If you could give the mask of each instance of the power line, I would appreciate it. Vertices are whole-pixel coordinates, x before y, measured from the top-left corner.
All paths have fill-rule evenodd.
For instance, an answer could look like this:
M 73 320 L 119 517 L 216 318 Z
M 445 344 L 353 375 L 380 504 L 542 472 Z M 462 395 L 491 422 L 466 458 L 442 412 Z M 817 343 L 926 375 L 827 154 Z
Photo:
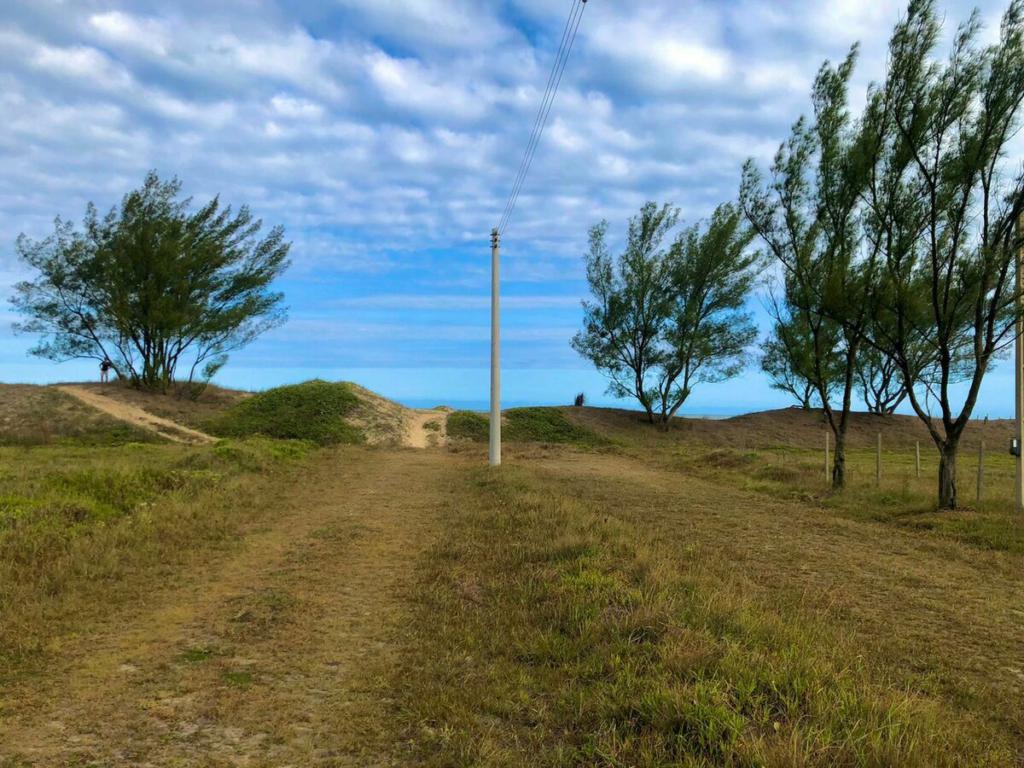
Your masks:
M 560 46 L 548 80 L 547 88 L 535 121 L 533 130 L 522 160 L 512 190 L 497 228 L 500 234 L 504 232 L 514 211 L 544 131 L 570 55 L 575 41 L 587 0 L 574 0 L 571 10 L 564 29 Z
M 579 0 L 573 0 L 573 6 L 564 26 L 562 36 L 555 59 L 547 83 L 543 98 L 532 128 L 528 142 L 514 181 L 512 193 L 507 201 L 500 220 L 502 226 L 509 213 L 513 198 L 523 176 L 532 147 L 539 138 L 538 134 L 545 107 L 550 96 L 557 74 L 558 64 L 562 58 L 571 30 L 574 18 L 580 4 Z

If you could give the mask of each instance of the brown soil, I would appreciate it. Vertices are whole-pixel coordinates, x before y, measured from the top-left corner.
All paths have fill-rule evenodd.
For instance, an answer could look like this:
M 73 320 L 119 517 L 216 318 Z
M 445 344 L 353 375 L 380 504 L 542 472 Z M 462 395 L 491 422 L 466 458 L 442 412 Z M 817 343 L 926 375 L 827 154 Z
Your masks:
M 457 462 L 439 452 L 372 451 L 350 448 L 326 453 L 313 470 L 301 473 L 266 502 L 280 507 L 270 528 L 250 532 L 235 555 L 192 571 L 181 585 L 146 599 L 134 616 L 119 616 L 106 627 L 64 640 L 44 677 L 24 678 L 6 691 L 0 713 L 0 765 L 60 765 L 345 766 L 392 765 L 381 733 L 387 726 L 387 702 L 382 686 L 400 644 L 398 634 L 416 560 L 435 537 L 448 479 Z
M 166 418 L 155 415 L 147 410 L 114 397 L 108 397 L 92 388 L 74 385 L 65 385 L 58 387 L 61 391 L 114 418 L 132 425 L 138 428 L 150 430 L 169 440 L 176 442 L 198 444 L 215 442 L 216 438 Z

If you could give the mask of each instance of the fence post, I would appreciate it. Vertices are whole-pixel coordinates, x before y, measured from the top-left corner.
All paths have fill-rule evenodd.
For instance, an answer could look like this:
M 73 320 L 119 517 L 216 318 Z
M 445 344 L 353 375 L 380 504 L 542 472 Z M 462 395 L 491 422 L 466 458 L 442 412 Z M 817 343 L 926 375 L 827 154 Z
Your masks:
M 877 435 L 876 466 L 876 487 L 880 488 L 881 484 L 882 470 L 882 436 L 880 431 Z
M 830 480 L 830 458 L 829 454 L 830 446 L 830 439 L 829 432 L 825 431 L 825 455 L 824 468 L 826 485 Z
M 916 441 L 916 476 L 919 480 L 921 476 L 921 470 L 920 447 L 920 441 Z
M 976 495 L 978 504 L 982 501 L 983 493 L 984 471 L 984 454 L 985 444 L 983 440 L 982 440 L 979 445 L 977 480 L 977 491 Z

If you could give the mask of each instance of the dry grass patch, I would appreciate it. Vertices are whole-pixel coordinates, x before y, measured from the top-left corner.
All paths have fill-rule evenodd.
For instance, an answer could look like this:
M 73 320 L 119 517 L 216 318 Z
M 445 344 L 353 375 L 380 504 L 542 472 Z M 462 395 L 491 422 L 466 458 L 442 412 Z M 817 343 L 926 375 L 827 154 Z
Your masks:
M 76 445 L 89 446 L 106 446 L 137 442 L 142 443 L 161 442 L 160 438 L 149 431 L 138 429 L 108 416 L 53 388 L 31 385 L 0 385 L 0 446 Z
M 790 599 L 778 601 L 731 578 L 720 554 L 666 538 L 663 528 L 646 526 L 632 516 L 640 490 L 625 475 L 599 483 L 556 468 L 505 467 L 500 474 L 477 471 L 472 477 L 475 498 L 450 509 L 451 529 L 428 562 L 409 655 L 401 670 L 401 716 L 414 760 L 430 765 L 905 766 L 1006 765 L 1013 760 L 1011 744 L 981 718 L 941 697 L 907 685 L 864 654 L 864 648 L 828 615 L 783 588 Z
M 231 537 L 257 506 L 253 504 L 276 467 L 309 452 L 303 444 L 250 441 L 235 443 L 227 442 L 201 449 L 167 445 L 134 445 L 107 449 L 63 448 L 0 449 L 0 615 L 0 677 L 37 666 L 60 635 L 108 613 L 112 607 L 170 576 L 204 548 L 230 545 Z

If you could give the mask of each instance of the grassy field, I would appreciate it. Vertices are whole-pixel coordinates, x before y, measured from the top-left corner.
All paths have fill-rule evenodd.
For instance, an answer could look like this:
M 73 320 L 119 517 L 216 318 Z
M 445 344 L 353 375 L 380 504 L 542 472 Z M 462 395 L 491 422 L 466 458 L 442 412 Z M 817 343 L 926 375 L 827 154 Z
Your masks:
M 0 630 L 0 766 L 152 765 L 705 766 L 1014 766 L 1024 761 L 1024 524 L 1011 508 L 1012 460 L 1001 453 L 1001 423 L 973 425 L 960 467 L 963 511 L 934 511 L 935 458 L 913 421 L 860 419 L 851 435 L 849 487 L 840 495 L 826 488 L 821 425 L 811 413 L 783 412 L 721 422 L 681 422 L 666 433 L 639 423 L 634 414 L 590 409 L 516 409 L 506 414 L 506 461 L 500 472 L 486 469 L 482 416 L 457 412 L 448 416 L 446 451 L 354 446 L 314 448 L 312 443 L 251 437 L 202 447 L 103 440 L 0 447 L 0 603 L 5 619 Z M 977 441 L 988 443 L 983 500 L 974 502 Z M 882 486 L 875 485 L 874 437 L 883 431 Z M 915 475 L 914 444 L 922 441 L 922 477 Z M 294 417 L 291 401 L 272 417 Z
M 72 446 L 0 449 L 0 602 L 4 619 L 0 624 L 0 684 L 6 671 L 27 670 L 46 662 L 46 649 L 65 632 L 73 631 L 176 574 L 204 549 L 231 546 L 242 525 L 253 520 L 253 497 L 265 492 L 275 473 L 309 453 L 306 444 L 254 440 L 222 443 L 203 449 L 172 445 L 132 444 L 99 448 Z

